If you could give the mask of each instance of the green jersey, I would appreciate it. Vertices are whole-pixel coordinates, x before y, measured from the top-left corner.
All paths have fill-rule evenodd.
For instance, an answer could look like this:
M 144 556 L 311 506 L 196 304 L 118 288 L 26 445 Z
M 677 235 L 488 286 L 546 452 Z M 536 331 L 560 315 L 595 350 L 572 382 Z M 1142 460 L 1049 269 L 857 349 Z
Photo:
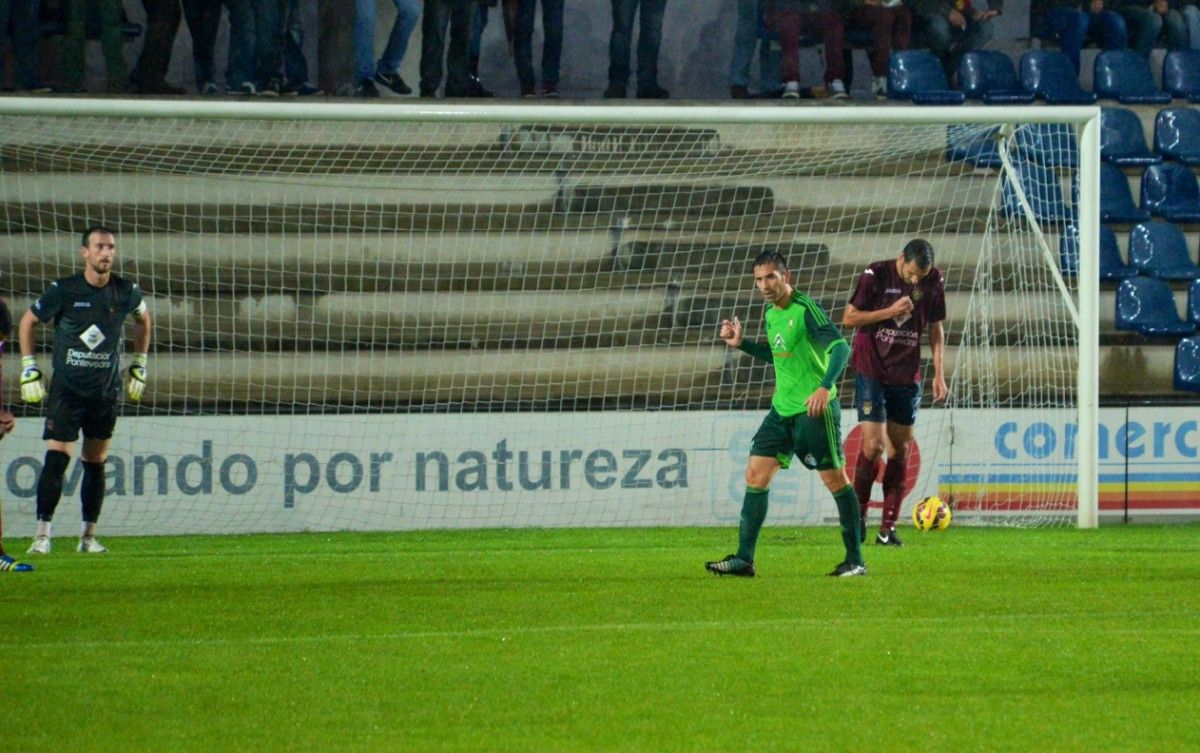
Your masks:
M 782 416 L 787 417 L 807 412 L 806 401 L 818 388 L 829 366 L 830 352 L 839 342 L 848 346 L 837 326 L 833 324 L 820 306 L 807 296 L 795 290 L 785 309 L 770 304 L 765 311 L 766 328 L 776 377 L 776 386 L 771 405 Z M 836 401 L 836 385 L 830 388 L 830 403 Z
M 116 399 L 120 385 L 120 358 L 123 340 L 123 324 L 126 317 L 144 311 L 143 294 L 136 284 L 112 274 L 108 284 L 101 288 L 92 287 L 80 273 L 56 281 L 31 305 L 31 310 L 41 322 L 54 321 L 54 383 L 60 382 L 72 392 L 85 397 Z

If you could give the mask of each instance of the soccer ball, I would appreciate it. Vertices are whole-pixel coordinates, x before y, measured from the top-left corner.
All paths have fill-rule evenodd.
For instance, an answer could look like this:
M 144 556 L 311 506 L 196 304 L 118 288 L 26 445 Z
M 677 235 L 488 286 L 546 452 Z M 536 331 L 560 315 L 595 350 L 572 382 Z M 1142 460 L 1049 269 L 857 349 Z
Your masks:
M 921 531 L 938 531 L 945 530 L 951 522 L 951 511 L 949 506 L 937 496 L 930 496 L 921 500 L 914 506 L 912 514 L 914 527 Z

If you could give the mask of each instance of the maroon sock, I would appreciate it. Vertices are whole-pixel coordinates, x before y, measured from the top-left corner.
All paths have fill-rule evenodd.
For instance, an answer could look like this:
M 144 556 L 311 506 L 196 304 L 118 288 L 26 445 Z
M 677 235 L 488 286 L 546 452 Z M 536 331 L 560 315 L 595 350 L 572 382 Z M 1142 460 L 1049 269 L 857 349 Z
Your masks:
M 876 470 L 875 463 L 868 460 L 864 452 L 859 451 L 855 466 L 853 480 L 853 485 L 860 507 L 862 520 L 866 520 L 868 512 L 872 487 L 876 476 Z
M 904 489 L 907 467 L 907 453 L 905 452 L 888 459 L 883 476 L 883 487 L 884 493 L 883 516 L 881 530 L 892 530 L 895 526 L 904 496 Z

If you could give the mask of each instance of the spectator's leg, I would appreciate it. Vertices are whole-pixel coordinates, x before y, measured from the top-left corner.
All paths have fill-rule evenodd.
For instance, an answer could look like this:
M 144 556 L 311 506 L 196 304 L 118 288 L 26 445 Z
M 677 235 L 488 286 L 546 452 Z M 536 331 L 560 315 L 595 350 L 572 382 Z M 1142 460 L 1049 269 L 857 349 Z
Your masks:
M 514 35 L 514 57 L 516 70 L 522 95 L 532 95 L 536 88 L 536 76 L 533 68 L 532 57 L 532 40 L 536 15 L 537 0 L 519 0 L 515 22 Z
M 1103 50 L 1123 50 L 1129 48 L 1129 35 L 1124 18 L 1115 11 L 1106 10 L 1091 16 L 1092 29 L 1097 34 Z
M 86 10 L 82 4 L 76 3 L 68 3 L 66 10 L 66 30 L 61 47 L 61 54 L 65 83 L 69 91 L 80 91 L 82 87 L 84 71 L 85 37 L 86 39 L 85 18 Z
M 100 24 L 100 43 L 106 66 L 109 91 L 121 91 L 128 87 L 128 70 L 124 57 L 123 16 L 121 0 L 99 0 Z M 179 17 L 178 0 L 173 0 L 175 13 L 175 24 L 174 29 L 178 29 Z M 170 49 L 168 48 L 165 61 L 160 68 L 164 74 L 170 59 Z M 173 43 L 174 30 L 170 36 Z M 163 24 L 169 23 L 169 16 Z M 157 79 L 161 83 L 162 75 Z
M 750 82 L 750 69 L 754 51 L 758 38 L 758 0 L 737 0 L 737 22 L 734 40 L 734 45 L 729 68 L 729 86 L 748 87 Z
M 254 34 L 252 9 L 248 0 L 224 0 L 229 12 L 229 40 L 228 63 L 226 73 L 226 86 L 231 91 L 236 91 L 248 83 L 253 84 Z
M 11 38 L 15 67 L 15 81 L 18 88 L 26 90 L 39 88 L 38 62 L 38 52 L 40 41 L 39 14 L 39 0 L 9 0 L 10 11 L 3 27 L 11 29 Z
M 919 26 L 923 43 L 940 59 L 947 73 L 948 80 L 956 64 L 954 52 L 958 42 L 956 30 L 942 12 L 918 14 Z
M 651 93 L 658 89 L 658 62 L 666 0 L 640 0 L 639 21 L 637 88 L 640 93 Z
M 774 10 L 769 13 L 768 20 L 769 28 L 773 29 L 778 36 L 781 49 L 780 78 L 785 87 L 790 83 L 795 83 L 798 87 L 799 77 L 799 40 L 802 30 L 802 24 L 801 15 L 796 11 L 789 8 L 785 10 Z
M 468 53 L 471 75 L 478 77 L 478 69 L 482 46 L 482 36 L 488 23 L 488 7 L 478 0 L 472 0 L 472 24 L 470 29 Z
M 1120 9 L 1119 14 L 1124 18 L 1130 39 L 1129 43 L 1130 49 L 1145 57 L 1149 56 L 1162 30 L 1163 22 L 1162 17 L 1148 8 L 1133 6 L 1127 6 Z
M 892 30 L 891 45 L 891 50 L 906 50 L 911 47 L 912 31 L 912 12 L 903 5 L 898 5 L 887 10 L 891 16 L 891 26 Z
M 1057 8 L 1046 12 L 1042 20 L 1042 35 L 1057 40 L 1063 53 L 1071 62 L 1077 74 L 1080 68 L 1080 57 L 1082 48 L 1092 23 L 1090 14 L 1066 8 Z
M 1181 12 L 1187 28 L 1189 48 L 1193 49 L 1200 49 L 1200 6 L 1194 5 L 1187 5 L 1183 7 Z
M 143 47 L 130 78 L 140 90 L 149 91 L 161 88 L 170 63 L 173 44 L 182 18 L 179 0 L 141 0 L 147 16 Z M 122 74 L 125 68 L 123 56 L 122 21 L 120 3 L 109 0 L 103 0 L 101 7 L 106 19 L 102 23 L 102 45 L 110 80 L 126 78 L 114 71 L 113 61 L 118 59 Z
M 484 6 L 478 6 L 474 0 L 453 0 L 450 11 L 450 30 L 447 54 L 447 80 L 446 85 L 447 97 L 452 91 L 460 96 L 472 94 L 472 71 L 470 59 L 470 50 L 471 40 L 476 21 L 477 9 Z
M 892 28 L 892 17 L 888 9 L 877 6 L 859 6 L 851 12 L 849 20 L 854 27 L 868 29 L 872 36 L 872 46 L 869 57 L 873 75 L 877 77 L 887 77 L 888 67 L 891 50 Z
M 1172 9 L 1162 16 L 1163 22 L 1163 34 L 1168 50 L 1188 49 L 1188 32 L 1187 25 L 1180 11 Z
M 418 0 L 395 0 L 397 15 L 389 36 L 388 43 L 381 58 L 376 67 L 377 72 L 388 74 L 398 73 L 407 50 L 409 40 L 419 21 L 421 8 Z
M 374 42 L 374 33 L 376 21 L 376 0 L 355 0 L 355 24 L 354 29 L 355 51 L 355 61 L 354 78 L 356 82 L 372 79 L 375 73 Z
M 299 7 L 299 0 L 283 0 L 280 22 L 280 43 L 283 62 L 284 76 L 290 88 L 294 89 L 308 82 L 308 65 L 303 50 L 304 32 L 303 23 Z
M 206 84 L 215 84 L 216 78 L 214 59 L 214 51 L 221 13 L 221 0 L 183 0 L 183 14 L 192 42 L 194 75 L 197 89 L 202 91 Z
M 543 49 L 541 63 L 541 79 L 543 86 L 557 90 L 560 76 L 560 66 L 563 38 L 564 8 L 564 0 L 541 0 L 543 29 Z
M 608 75 L 609 85 L 627 86 L 630 73 L 631 42 L 633 17 L 636 10 L 637 0 L 611 0 L 613 24 L 610 39 L 609 49 L 610 63 Z
M 838 13 L 826 11 L 804 14 L 802 22 L 816 31 L 825 49 L 825 70 L 823 80 L 827 85 L 836 80 L 844 81 L 846 77 L 845 64 L 845 32 L 843 19 Z
M 420 95 L 426 97 L 434 97 L 442 80 L 445 49 L 445 37 L 450 18 L 449 0 L 425 0 L 422 21 L 422 45 L 420 61 Z
M 280 25 L 280 0 L 253 0 L 254 22 L 255 66 L 255 78 L 261 91 L 273 90 L 275 94 L 279 93 L 282 76 L 282 51 L 279 33 Z

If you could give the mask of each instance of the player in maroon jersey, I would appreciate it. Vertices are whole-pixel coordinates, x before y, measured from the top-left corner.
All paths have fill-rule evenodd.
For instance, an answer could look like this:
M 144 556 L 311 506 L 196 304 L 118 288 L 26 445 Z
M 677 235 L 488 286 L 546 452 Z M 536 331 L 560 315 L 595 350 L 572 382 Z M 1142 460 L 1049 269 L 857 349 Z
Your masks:
M 922 371 L 920 360 L 920 337 L 928 325 L 934 370 L 933 397 L 935 403 L 946 399 L 948 391 L 944 376 L 944 334 L 942 322 L 945 318 L 944 280 L 934 264 L 932 244 L 922 239 L 911 240 L 896 259 L 874 262 L 861 274 L 844 315 L 843 326 L 858 328 L 853 341 L 851 364 L 856 374 L 855 403 L 861 428 L 861 447 L 852 480 L 861 509 L 861 539 L 866 539 L 866 517 L 877 462 L 886 449 L 888 457 L 883 477 L 884 508 L 876 544 L 898 546 L 902 545 L 894 530 L 903 498 L 909 445 L 921 396 Z
M 0 572 L 28 572 L 33 570 L 32 566 L 15 560 L 4 551 L 3 544 L 3 532 L 2 511 L 0 511 Z M 4 299 L 0 297 L 0 354 L 3 353 L 5 342 L 12 326 L 11 313 Z M 15 420 L 13 415 L 10 411 L 0 408 L 0 438 L 12 431 L 15 427 Z

